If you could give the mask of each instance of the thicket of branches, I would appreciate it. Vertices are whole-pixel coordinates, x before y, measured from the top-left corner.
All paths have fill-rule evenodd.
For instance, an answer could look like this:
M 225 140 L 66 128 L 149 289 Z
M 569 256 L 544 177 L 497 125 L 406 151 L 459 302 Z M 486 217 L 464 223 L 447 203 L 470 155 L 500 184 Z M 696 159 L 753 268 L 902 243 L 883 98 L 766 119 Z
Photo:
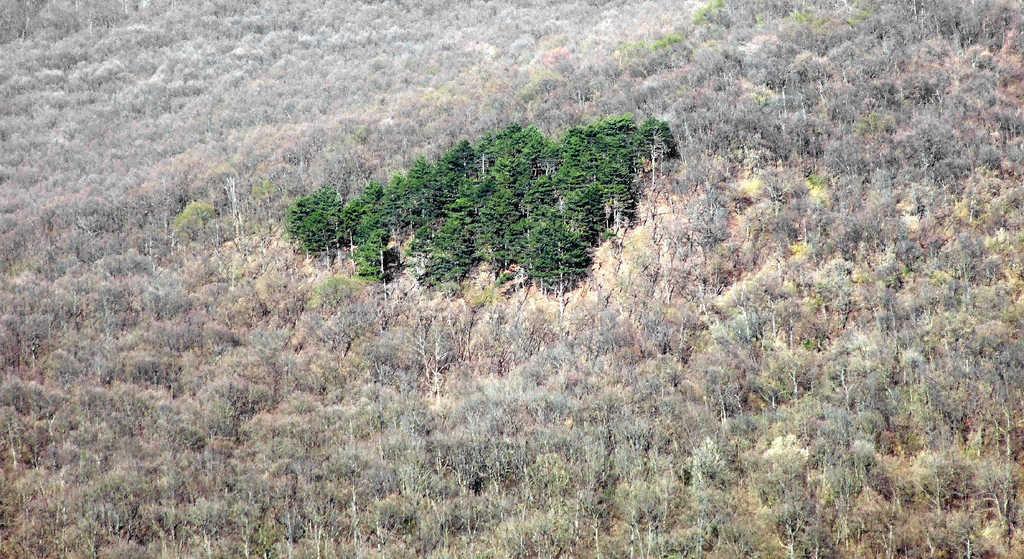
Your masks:
M 267 5 L 224 3 L 7 3 L 0 12 L 0 300 L 0 557 L 361 556 L 1012 557 L 1020 554 L 1024 418 L 1024 236 L 1022 170 L 1024 48 L 1017 2 L 881 2 L 712 1 L 690 10 L 655 0 L 645 2 L 503 3 L 386 2 Z M 290 201 L 322 184 L 338 185 L 341 201 L 415 164 L 412 153 L 437 162 L 451 146 L 446 138 L 483 136 L 512 122 L 533 122 L 550 138 L 603 115 L 628 113 L 669 124 L 680 152 L 639 198 L 634 227 L 594 250 L 592 272 L 561 298 L 470 281 L 458 296 L 399 279 L 386 285 L 354 279 L 344 262 L 297 255 L 278 227 Z

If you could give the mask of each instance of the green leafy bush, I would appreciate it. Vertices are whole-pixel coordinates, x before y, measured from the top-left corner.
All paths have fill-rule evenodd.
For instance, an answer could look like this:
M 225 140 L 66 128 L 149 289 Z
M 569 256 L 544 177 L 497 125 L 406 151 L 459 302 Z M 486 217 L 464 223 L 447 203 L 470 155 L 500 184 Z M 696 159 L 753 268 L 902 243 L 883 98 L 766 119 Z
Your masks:
M 331 276 L 316 287 L 311 298 L 310 303 L 313 308 L 333 308 L 356 295 L 363 288 L 363 284 L 358 280 L 341 276 Z
M 173 223 L 174 231 L 180 235 L 189 236 L 196 234 L 212 219 L 216 216 L 216 211 L 212 205 L 206 202 L 200 201 L 192 201 L 177 215 Z
M 661 50 L 682 42 L 684 39 L 683 35 L 678 33 L 670 33 L 656 40 L 651 46 L 652 50 Z
M 725 7 L 725 0 L 708 0 L 705 4 L 698 9 L 694 14 L 693 20 L 694 24 L 699 25 L 710 23 L 710 20 Z

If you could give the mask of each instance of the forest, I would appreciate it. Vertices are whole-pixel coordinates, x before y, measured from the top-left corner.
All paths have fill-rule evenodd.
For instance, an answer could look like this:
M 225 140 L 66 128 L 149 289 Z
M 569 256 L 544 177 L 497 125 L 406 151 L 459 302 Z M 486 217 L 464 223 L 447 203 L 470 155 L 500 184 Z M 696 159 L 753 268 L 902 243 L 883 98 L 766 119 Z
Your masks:
M 464 139 L 433 164 L 420 157 L 406 174 L 395 175 L 386 186 L 373 182 L 351 200 L 343 204 L 336 188 L 329 185 L 292 203 L 287 210 L 287 233 L 308 253 L 340 252 L 347 247 L 361 278 L 386 281 L 393 277 L 400 262 L 390 239 L 410 236 L 408 253 L 423 280 L 432 285 L 462 280 L 473 267 L 484 261 L 507 280 L 513 265 L 538 284 L 562 290 L 588 273 L 593 245 L 634 221 L 642 185 L 641 170 L 654 175 L 664 160 L 678 155 L 668 124 L 651 118 L 638 127 L 631 116 L 611 117 L 568 130 L 560 143 L 550 141 L 536 128 L 513 125 L 472 145 Z
M 1017 0 L 570 0 L 444 1 L 0 0 L 0 558 L 652 557 L 721 558 L 1010 558 L 1024 556 L 1024 12 Z

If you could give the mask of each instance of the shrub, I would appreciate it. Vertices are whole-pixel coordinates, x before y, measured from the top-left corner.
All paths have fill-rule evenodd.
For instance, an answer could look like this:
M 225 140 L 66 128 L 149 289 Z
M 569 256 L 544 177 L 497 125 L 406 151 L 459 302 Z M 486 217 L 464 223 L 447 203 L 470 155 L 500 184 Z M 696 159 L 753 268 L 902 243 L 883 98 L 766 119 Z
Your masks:
M 693 18 L 693 23 L 696 25 L 702 25 L 710 23 L 712 19 L 725 7 L 725 0 L 709 0 L 696 11 L 695 12 Z
M 191 201 L 186 206 L 176 217 L 173 223 L 173 227 L 176 233 L 183 236 L 192 237 L 196 235 L 217 215 L 214 207 L 207 202 L 201 201 Z
M 310 307 L 315 308 L 333 308 L 348 300 L 361 291 L 363 287 L 363 283 L 357 280 L 351 278 L 340 276 L 331 276 L 316 287 L 310 301 Z

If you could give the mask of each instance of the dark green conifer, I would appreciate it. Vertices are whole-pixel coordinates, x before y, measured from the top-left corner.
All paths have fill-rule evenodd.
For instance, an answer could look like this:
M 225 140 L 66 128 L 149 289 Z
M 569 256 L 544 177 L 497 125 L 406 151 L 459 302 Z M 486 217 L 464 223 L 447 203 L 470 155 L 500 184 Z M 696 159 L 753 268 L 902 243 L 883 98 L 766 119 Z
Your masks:
M 589 244 L 596 244 L 603 232 L 610 227 L 609 219 L 606 214 L 604 192 L 600 186 L 595 184 L 578 188 L 568 193 L 565 199 L 565 214 L 567 225 L 572 232 Z
M 308 253 L 322 253 L 337 248 L 339 241 L 339 228 L 343 207 L 338 193 L 332 186 L 325 186 L 312 194 L 298 198 L 288 208 L 286 214 L 286 228 L 289 235 Z
M 399 254 L 390 244 L 410 238 L 408 253 L 422 263 L 423 280 L 434 284 L 460 281 L 481 260 L 500 270 L 517 264 L 546 289 L 567 287 L 584 275 L 591 262 L 590 252 L 607 231 L 633 221 L 639 197 L 639 174 L 662 160 L 676 155 L 677 148 L 666 123 L 650 119 L 638 128 L 631 115 L 605 118 L 567 131 L 559 144 L 547 140 L 537 128 L 514 124 L 483 138 L 476 146 L 462 140 L 435 163 L 419 157 L 406 174 L 396 174 L 386 186 L 372 182 L 362 194 L 342 206 L 335 190 L 326 188 L 297 200 L 288 208 L 288 232 L 305 251 L 320 252 L 340 247 L 350 248 L 360 276 L 386 281 L 395 273 Z
M 373 228 L 364 231 L 365 235 L 355 251 L 353 258 L 356 264 L 356 273 L 362 278 L 375 281 L 390 281 L 397 266 L 397 253 L 389 247 L 390 237 L 384 228 Z
M 477 239 L 477 253 L 480 258 L 491 263 L 498 269 L 505 269 L 514 262 L 517 252 L 518 241 L 522 234 L 519 209 L 511 189 L 507 186 L 503 185 L 497 187 L 481 209 L 476 235 Z
M 532 217 L 528 222 L 528 230 L 525 241 L 523 264 L 529 276 L 538 282 L 545 289 L 561 289 L 573 283 L 586 274 L 591 261 L 588 244 L 585 239 L 574 233 L 557 212 L 552 211 L 540 216 Z
M 430 244 L 427 272 L 428 280 L 432 283 L 454 282 L 461 280 L 475 263 L 475 254 L 473 238 L 473 221 L 471 215 L 474 208 L 472 202 L 464 198 L 459 198 L 449 208 L 443 224 L 439 227 Z

